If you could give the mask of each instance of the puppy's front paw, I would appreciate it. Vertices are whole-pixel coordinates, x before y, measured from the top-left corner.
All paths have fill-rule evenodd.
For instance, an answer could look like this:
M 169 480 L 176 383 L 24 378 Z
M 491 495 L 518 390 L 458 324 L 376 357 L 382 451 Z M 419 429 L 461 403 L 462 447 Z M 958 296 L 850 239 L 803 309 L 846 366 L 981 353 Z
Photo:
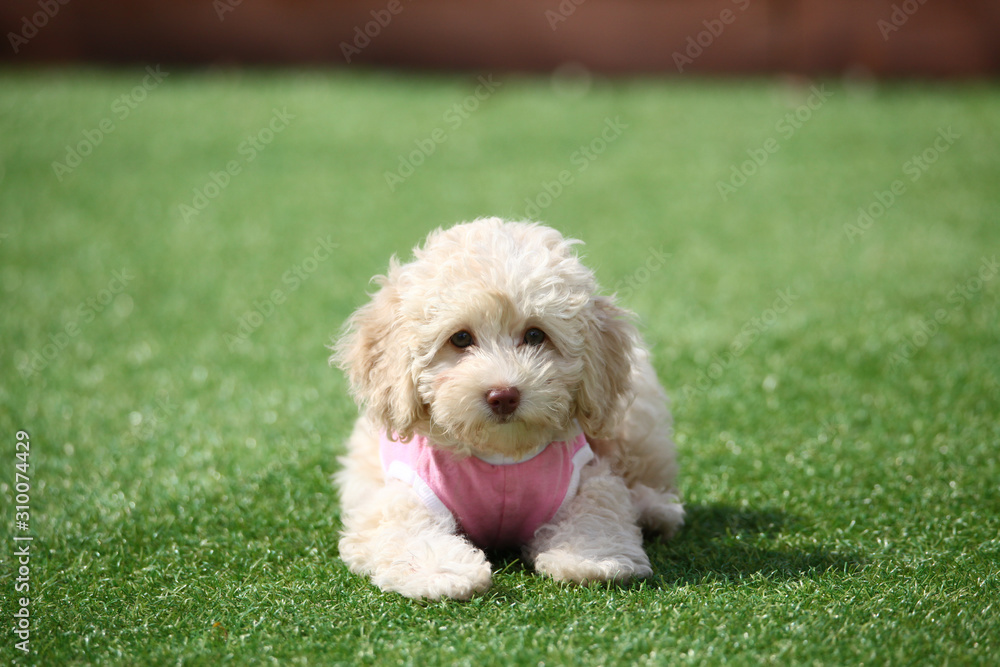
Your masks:
M 624 556 L 610 556 L 600 557 L 583 555 L 563 549 L 556 549 L 538 555 L 535 561 L 535 567 L 538 572 L 548 575 L 558 581 L 567 581 L 580 584 L 602 581 L 613 581 L 624 582 L 636 578 L 643 578 L 652 575 L 652 569 L 647 558 L 643 552 L 642 558 L 634 559 Z
M 446 566 L 436 570 L 430 569 L 411 573 L 402 580 L 390 585 L 376 577 L 374 580 L 375 584 L 386 590 L 393 590 L 409 598 L 435 600 L 450 598 L 458 600 L 467 600 L 476 594 L 484 592 L 489 588 L 491 581 L 490 569 L 488 565 L 474 566 Z
M 445 536 L 449 539 L 438 539 L 421 543 L 411 543 L 401 550 L 392 561 L 382 563 L 372 575 L 373 583 L 384 590 L 397 592 L 409 598 L 437 600 L 442 598 L 467 599 L 488 589 L 491 582 L 491 568 L 483 552 L 457 536 Z

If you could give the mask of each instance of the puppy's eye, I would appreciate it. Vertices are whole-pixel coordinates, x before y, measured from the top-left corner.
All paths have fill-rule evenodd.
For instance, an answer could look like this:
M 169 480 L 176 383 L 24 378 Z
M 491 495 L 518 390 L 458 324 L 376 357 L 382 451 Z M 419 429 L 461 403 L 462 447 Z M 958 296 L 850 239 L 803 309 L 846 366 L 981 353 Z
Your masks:
M 546 338 L 546 334 L 538 328 L 529 328 L 524 335 L 524 343 L 531 346 L 537 346 L 542 344 Z
M 474 340 L 472 336 L 469 332 L 463 330 L 454 334 L 450 339 L 451 344 L 458 348 L 465 348 L 474 344 Z

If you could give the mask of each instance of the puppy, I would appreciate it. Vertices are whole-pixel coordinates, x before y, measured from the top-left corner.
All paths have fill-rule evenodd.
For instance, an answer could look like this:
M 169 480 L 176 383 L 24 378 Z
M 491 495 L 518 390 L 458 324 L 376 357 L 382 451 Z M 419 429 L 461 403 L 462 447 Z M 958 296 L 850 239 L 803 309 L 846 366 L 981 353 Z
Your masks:
M 364 409 L 351 434 L 338 476 L 343 525 L 339 554 L 353 572 L 369 576 L 377 587 L 413 598 L 467 598 L 490 587 L 492 571 L 482 548 L 518 548 L 538 572 L 568 582 L 623 581 L 653 573 L 643 546 L 642 526 L 669 538 L 682 524 L 684 512 L 674 487 L 676 464 L 668 402 L 628 313 L 599 292 L 594 276 L 576 257 L 572 241 L 546 226 L 488 218 L 433 232 L 407 265 L 391 259 L 387 275 L 375 279 L 381 287 L 347 322 L 330 361 L 346 371 L 353 396 Z

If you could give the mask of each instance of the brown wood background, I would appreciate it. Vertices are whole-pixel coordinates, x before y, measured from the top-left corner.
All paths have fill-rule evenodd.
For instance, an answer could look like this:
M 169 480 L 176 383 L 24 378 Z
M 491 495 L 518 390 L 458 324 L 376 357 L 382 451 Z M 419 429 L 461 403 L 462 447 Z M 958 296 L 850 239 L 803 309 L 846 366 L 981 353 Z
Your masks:
M 1000 0 L 196 0 L 4 0 L 0 5 L 0 27 L 5 38 L 0 57 L 5 64 L 85 61 L 111 63 L 272 64 L 375 65 L 428 68 L 547 71 L 571 61 L 598 73 L 679 73 L 675 53 L 697 53 L 682 73 L 739 74 L 777 72 L 813 75 L 854 73 L 879 76 L 953 77 L 994 76 L 1000 72 Z M 366 26 L 373 35 L 347 62 L 343 51 Z M 716 21 L 724 11 L 733 12 L 721 31 Z M 899 30 L 885 31 L 890 22 L 895 10 Z M 699 53 L 690 43 L 700 38 L 705 45 Z M 374 23 L 373 13 L 388 20 L 384 26 Z

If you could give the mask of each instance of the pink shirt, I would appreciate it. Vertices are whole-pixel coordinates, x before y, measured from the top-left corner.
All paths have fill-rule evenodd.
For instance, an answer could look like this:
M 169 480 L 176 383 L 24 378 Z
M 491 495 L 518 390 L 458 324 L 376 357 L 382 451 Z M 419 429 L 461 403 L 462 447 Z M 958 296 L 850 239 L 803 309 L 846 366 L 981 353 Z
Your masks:
M 490 462 L 474 456 L 459 459 L 447 452 L 430 447 L 425 437 L 417 435 L 407 444 L 390 440 L 384 430 L 380 435 L 380 455 L 387 479 L 397 479 L 411 486 L 431 512 L 452 516 L 472 542 L 481 547 L 511 547 L 527 543 L 539 528 L 553 518 L 562 506 L 574 497 L 578 489 L 581 470 L 594 456 L 582 432 L 570 440 L 553 442 L 527 458 L 516 462 Z

